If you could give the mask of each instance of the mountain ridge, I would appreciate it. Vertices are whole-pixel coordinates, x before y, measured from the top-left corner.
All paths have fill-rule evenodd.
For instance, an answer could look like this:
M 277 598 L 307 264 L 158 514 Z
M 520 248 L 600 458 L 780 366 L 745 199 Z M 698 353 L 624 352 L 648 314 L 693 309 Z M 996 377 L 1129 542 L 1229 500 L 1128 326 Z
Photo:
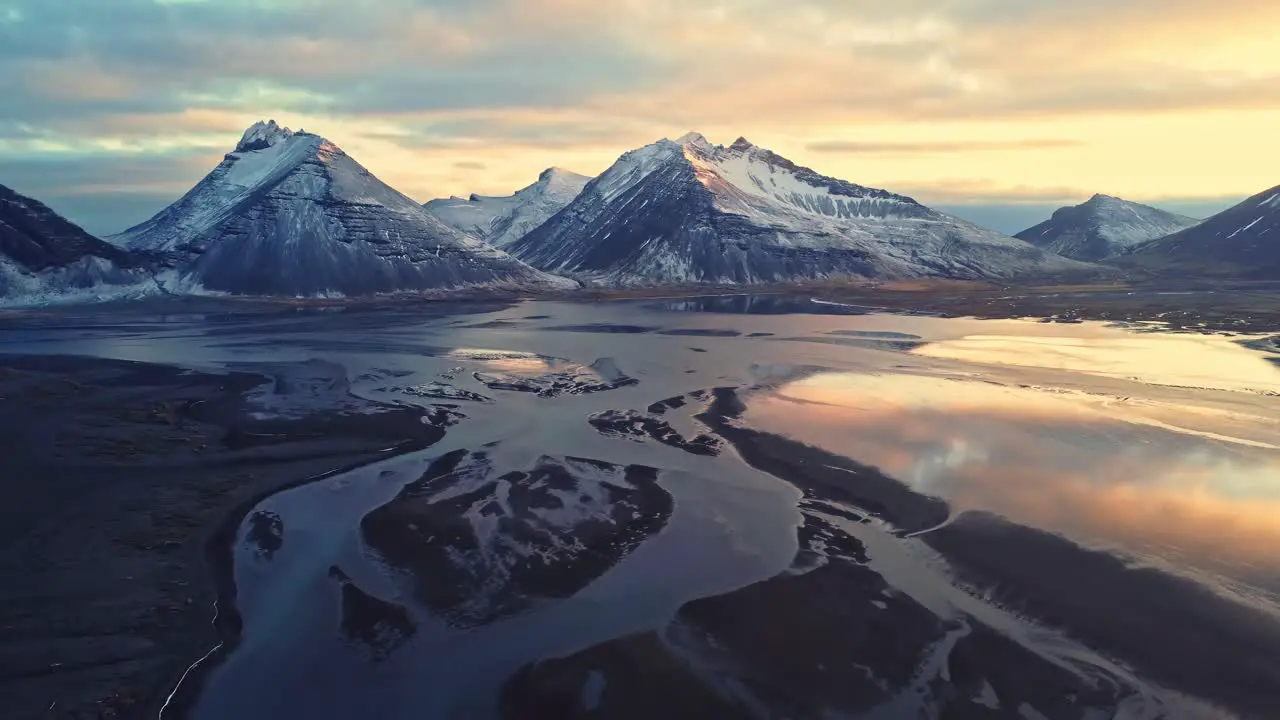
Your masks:
M 535 182 L 507 196 L 484 196 L 473 193 L 466 199 L 456 197 L 430 200 L 423 207 L 440 221 L 461 232 L 473 235 L 499 248 L 504 248 L 544 222 L 575 198 L 591 178 L 554 166 L 542 171 Z
M 150 279 L 141 259 L 92 235 L 38 201 L 0 184 L 0 298 L 7 302 L 52 301 L 143 292 Z
M 1120 198 L 1099 193 L 1079 205 L 1063 207 L 1055 210 L 1049 219 L 1013 235 L 1061 256 L 1084 261 L 1099 261 L 1122 254 L 1142 244 L 1198 224 L 1199 220 Z
M 1162 274 L 1193 275 L 1211 277 L 1229 277 L 1253 280 L 1280 280 L 1280 184 L 1254 195 L 1196 225 L 1136 247 L 1120 259 L 1123 264 Z
M 251 125 L 233 151 L 187 193 L 149 219 L 111 238 L 118 244 L 156 257 L 168 287 L 179 291 L 292 296 L 351 296 L 398 292 L 448 290 L 478 286 L 529 286 L 568 287 L 564 280 L 546 275 L 478 240 L 442 224 L 416 202 L 385 184 L 333 143 L 315 133 L 294 132 L 268 121 Z
M 740 138 L 728 147 L 712 144 L 693 131 L 675 140 L 664 139 L 625 153 L 560 212 L 508 247 L 517 256 L 544 270 L 574 274 L 607 284 L 754 283 L 853 277 L 909 277 L 932 276 L 985 280 L 1038 272 L 1096 273 L 1099 269 L 1054 256 L 1024 242 L 927 208 L 909 197 L 823 175 Z

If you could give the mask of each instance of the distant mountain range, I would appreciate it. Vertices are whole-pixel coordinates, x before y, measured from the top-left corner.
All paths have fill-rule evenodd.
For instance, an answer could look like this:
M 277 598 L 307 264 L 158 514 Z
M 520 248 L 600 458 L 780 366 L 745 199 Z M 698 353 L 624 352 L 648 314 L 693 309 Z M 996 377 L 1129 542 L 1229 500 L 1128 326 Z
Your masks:
M 726 148 L 694 133 L 628 151 L 596 179 L 552 167 L 512 196 L 452 198 L 420 204 L 384 184 L 329 140 L 268 121 L 253 124 L 223 161 L 181 198 L 151 218 L 103 242 L 40 204 L 0 185 L 0 301 L 8 304 L 113 298 L 161 292 L 314 297 L 493 289 L 532 293 L 575 288 L 582 282 L 599 286 L 776 283 L 831 279 L 940 277 L 977 280 L 1049 282 L 1115 275 L 1118 267 L 1144 276 L 1280 279 L 1280 186 L 1202 222 L 1103 194 L 1055 212 L 1050 219 L 1011 238 L 939 212 L 905 196 L 822 175 L 740 138 Z
M 1087 202 L 1055 211 L 1050 219 L 1016 234 L 1015 236 L 1051 252 L 1074 259 L 1093 262 L 1103 260 L 1126 252 L 1139 245 L 1198 224 L 1199 220 L 1171 213 L 1145 205 L 1102 194 L 1096 194 Z
M 840 278 L 907 277 L 931 276 L 971 279 L 992 279 L 1097 272 L 1091 268 L 921 205 L 911 198 L 825 176 L 741 139 L 727 147 L 710 144 L 701 134 L 691 133 L 676 140 L 663 140 L 622 155 L 614 165 L 588 184 L 572 202 L 541 225 L 507 247 L 513 254 L 537 267 L 608 284 L 753 283 Z
M 467 199 L 456 197 L 429 201 L 424 207 L 440 221 L 461 232 L 475 236 L 499 248 L 505 248 L 552 217 L 575 198 L 592 178 L 559 168 L 552 167 L 542 172 L 536 182 L 508 196 L 489 197 L 473 194 Z

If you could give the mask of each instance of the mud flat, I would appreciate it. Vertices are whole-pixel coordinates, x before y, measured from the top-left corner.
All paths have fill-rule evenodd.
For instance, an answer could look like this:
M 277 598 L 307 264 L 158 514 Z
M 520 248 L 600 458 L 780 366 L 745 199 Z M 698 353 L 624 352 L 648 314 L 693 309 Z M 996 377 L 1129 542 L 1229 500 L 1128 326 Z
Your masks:
M 1279 442 L 1272 395 L 1274 343 L 1182 334 L 1141 335 L 1088 323 L 987 322 L 865 313 L 877 303 L 808 297 L 697 299 L 594 304 L 533 303 L 472 318 L 414 316 L 394 311 L 238 319 L 106 320 L 50 329 L 16 328 L 7 346 L 181 363 L 207 373 L 109 360 L 11 358 L 0 380 L 2 448 L 22 477 L 3 477 L 13 503 L 0 508 L 0 717 L 74 716 L 154 717 L 185 670 L 221 643 L 180 685 L 162 717 L 614 718 L 685 717 L 1052 718 L 1271 718 L 1280 687 L 1280 569 L 1271 553 Z M 1172 356 L 1208 376 L 1163 383 L 1165 368 L 1130 371 Z M 974 287 L 875 289 L 875 293 L 974 297 Z M 1241 362 L 1227 367 L 1187 352 L 1202 345 Z M 761 315 L 720 318 L 672 311 L 721 309 Z M 1066 346 L 1089 367 L 1054 361 Z M 778 315 L 832 307 L 828 315 Z
M 953 718 L 1019 717 L 1029 707 L 1041 717 L 1080 718 L 1112 708 L 1135 691 L 1116 678 L 1095 683 L 1032 652 L 972 619 L 943 619 L 909 597 L 893 590 L 870 565 L 862 545 L 816 513 L 807 513 L 798 533 L 799 550 L 791 569 L 771 579 L 725 594 L 696 600 L 683 606 L 667 628 L 604 643 L 567 657 L 532 664 L 509 679 L 501 698 L 502 716 L 509 720 L 604 717 L 640 720 L 653 717 L 708 718 L 777 717 L 814 718 L 851 715 L 890 718 L 931 716 Z
M 1196 583 L 1152 568 L 1133 567 L 1111 553 L 1086 550 L 1059 536 L 1021 526 L 985 513 L 966 513 L 952 523 L 921 538 L 948 558 L 960 579 L 1002 605 L 1059 628 L 1097 649 L 1124 660 L 1150 678 L 1236 710 L 1246 717 L 1264 718 L 1274 716 L 1280 677 L 1280 627 L 1275 616 L 1219 596 Z
M 269 414 L 245 398 L 270 383 L 265 373 L 204 374 L 165 366 L 87 358 L 2 356 L 0 362 L 0 451 L 5 459 L 0 481 L 5 497 L 0 512 L 0 716 L 18 718 L 153 717 L 182 672 L 220 641 L 235 636 L 234 613 L 223 612 L 218 630 L 211 622 L 214 599 L 232 592 L 228 535 L 257 500 L 284 487 L 433 443 L 445 433 L 422 409 L 378 407 L 376 412 L 327 411 L 321 406 L 291 417 Z M 272 522 L 262 517 L 261 532 L 269 547 Z

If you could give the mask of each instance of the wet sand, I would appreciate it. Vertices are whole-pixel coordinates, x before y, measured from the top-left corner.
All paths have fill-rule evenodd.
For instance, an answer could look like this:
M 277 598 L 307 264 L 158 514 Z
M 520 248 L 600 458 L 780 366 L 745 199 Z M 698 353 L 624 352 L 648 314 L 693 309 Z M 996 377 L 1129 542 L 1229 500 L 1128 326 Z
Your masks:
M 501 699 L 502 717 L 508 720 L 544 718 L 626 718 L 860 717 L 892 719 L 917 716 L 919 702 L 930 696 L 937 718 L 1024 718 L 1023 709 L 1034 708 L 1039 717 L 1077 718 L 1114 707 L 1133 690 L 1120 685 L 1094 682 L 1033 653 L 974 620 L 944 620 L 909 597 L 893 591 L 868 564 L 861 545 L 813 514 L 799 530 L 800 550 L 791 571 L 727 594 L 697 600 L 683 606 L 669 625 L 660 631 L 620 638 L 573 655 L 532 664 L 509 679 Z
M 184 668 L 215 645 L 235 638 L 234 610 L 225 602 L 216 632 L 209 612 L 215 598 L 233 599 L 228 552 L 241 517 L 261 498 L 285 487 L 435 442 L 443 432 L 409 408 L 392 409 L 375 420 L 323 413 L 297 419 L 256 420 L 244 409 L 242 395 L 265 382 L 262 376 L 245 373 L 209 375 L 163 366 L 75 357 L 1 357 L 0 372 L 0 451 L 5 459 L 0 481 L 5 501 L 0 507 L 0 586 L 6 587 L 0 607 L 0 707 L 5 718 L 154 717 Z
M 789 571 L 740 590 L 687 603 L 664 629 L 602 643 L 575 654 L 528 665 L 505 685 L 501 705 L 503 718 L 796 717 L 850 716 L 884 718 L 913 716 L 922 701 L 942 718 L 1023 718 L 1028 707 L 1039 717 L 1080 718 L 1110 712 L 1151 691 L 1118 670 L 1108 674 L 1104 658 L 1114 658 L 1148 678 L 1249 718 L 1267 718 L 1274 711 L 1280 680 L 1280 617 L 1227 599 L 1192 581 L 1156 569 L 1135 567 L 1111 553 L 1086 549 L 1062 537 L 985 514 L 967 513 L 952 519 L 943 501 L 913 492 L 874 469 L 784 436 L 745 427 L 739 422 L 748 405 L 733 388 L 717 388 L 710 394 L 695 393 L 688 401 L 704 403 L 698 419 L 752 465 L 801 489 L 804 523 L 798 530 L 798 551 Z M 1102 652 L 1096 667 L 1063 665 L 1064 657 L 1037 653 L 972 616 L 947 621 L 890 585 L 870 565 L 863 545 L 840 524 L 883 521 L 938 552 L 964 589 L 1045 627 L 1058 629 Z M 1197 700 L 1166 700 L 1160 718 L 1212 718 L 1220 712 Z M 657 416 L 686 401 L 672 398 L 649 408 Z M 937 653 L 945 670 L 930 666 L 929 655 Z
M 1265 718 L 1275 714 L 1280 678 L 1280 627 L 1275 616 L 1224 598 L 1191 581 L 1150 568 L 1134 567 L 1112 554 L 1086 550 L 1056 535 L 1021 526 L 991 515 L 971 513 L 923 537 L 924 542 L 941 552 L 957 571 L 958 579 L 1005 606 L 1063 631 L 1110 655 L 1124 660 L 1154 680 L 1237 710 L 1247 717 Z
M 1268 397 L 1234 387 L 1206 390 L 1126 377 L 919 352 L 973 336 L 975 322 L 866 314 L 843 304 L 822 320 L 791 314 L 759 321 L 707 314 L 704 300 L 678 299 L 685 315 L 638 306 L 537 303 L 472 318 L 417 319 L 405 312 L 201 322 L 186 327 L 88 325 L 76 330 L 105 352 L 205 361 L 232 369 L 226 375 L 71 356 L 0 361 L 0 434 L 23 477 L 10 479 L 0 564 L 8 588 L 0 605 L 0 715 L 53 708 L 153 718 L 188 665 L 224 642 L 180 687 L 164 717 L 366 716 L 371 717 L 810 717 L 1085 718 L 1124 710 L 1171 718 L 1267 718 L 1280 686 L 1280 622 L 1169 567 L 1142 568 L 1124 554 L 1031 526 L 1037 515 L 987 516 L 911 476 L 908 460 L 930 459 L 956 422 L 994 429 L 1007 408 L 967 405 L 973 392 L 1021 411 L 1032 397 L 1085 397 L 1109 418 L 1060 410 L 1046 437 L 1082 432 L 1093 441 L 1123 442 L 1112 421 L 1168 432 L 1193 408 L 1197 440 L 1271 453 Z M 870 425 L 841 427 L 838 403 L 797 391 L 838 371 L 864 379 L 847 394 L 871 413 Z M 996 322 L 989 331 L 1015 337 L 1120 338 L 1114 328 Z M 752 413 L 784 395 L 802 417 L 829 426 L 834 444 L 783 414 L 776 428 Z M 891 400 L 900 373 L 929 414 L 959 408 L 924 425 Z M 708 300 L 772 314 L 796 311 L 793 301 L 776 298 Z M 989 473 L 1002 484 L 998 461 L 1025 460 L 994 442 Z M 1008 472 L 1045 475 L 1035 456 Z M 1032 432 L 1014 442 L 1039 446 Z

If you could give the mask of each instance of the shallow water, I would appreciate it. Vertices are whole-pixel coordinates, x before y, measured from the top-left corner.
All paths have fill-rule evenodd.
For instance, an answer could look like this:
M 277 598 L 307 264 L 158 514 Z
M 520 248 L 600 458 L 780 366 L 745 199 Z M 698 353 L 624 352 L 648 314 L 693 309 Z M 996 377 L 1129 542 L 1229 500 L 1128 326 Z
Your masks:
M 990 511 L 1022 524 L 1064 534 L 1087 545 L 1108 548 L 1248 593 L 1280 598 L 1280 521 L 1280 448 L 1261 438 L 1280 438 L 1276 415 L 1260 405 L 1255 415 L 1228 417 L 1200 412 L 1194 404 L 1157 403 L 1143 399 L 925 375 L 825 373 L 787 384 L 753 399 L 745 420 L 753 426 L 793 437 L 875 466 L 922 493 L 946 499 L 955 513 L 971 510 Z M 1249 424 L 1249 438 L 1231 434 L 1238 424 Z
M 1066 325 L 880 314 L 801 299 L 735 297 L 635 303 L 528 303 L 460 315 L 383 312 L 121 317 L 89 315 L 7 320 L 2 352 L 64 353 L 261 372 L 276 379 L 257 392 L 263 413 L 337 408 L 368 413 L 373 403 L 452 404 L 465 417 L 435 447 L 274 495 L 249 513 L 235 549 L 238 606 L 245 622 L 241 644 L 206 677 L 193 717 L 489 717 L 507 678 L 533 661 L 566 656 L 632 633 L 662 629 L 690 601 L 724 594 L 780 575 L 796 556 L 804 487 L 752 467 L 733 448 L 703 456 L 643 435 L 608 438 L 586 421 L 598 412 L 644 410 L 668 397 L 688 398 L 659 418 L 685 440 L 709 429 L 695 417 L 707 404 L 687 393 L 734 386 L 748 407 L 739 424 L 814 446 L 879 470 L 917 493 L 946 500 L 952 517 L 980 510 L 1196 583 L 1235 603 L 1280 614 L 1280 522 L 1280 410 L 1280 369 L 1263 353 L 1226 338 L 1129 331 L 1092 323 Z M 548 458 L 653 467 L 673 510 L 655 530 L 621 548 L 606 566 L 576 573 L 568 595 L 512 584 L 519 603 L 465 625 L 423 598 L 421 570 L 396 564 L 374 547 L 361 521 L 380 508 L 389 507 L 438 460 L 453 451 L 482 452 L 493 476 L 519 478 Z M 1040 655 L 1134 688 L 1124 711 L 1134 717 L 1219 716 L 1167 686 L 1128 673 L 1095 651 L 953 584 L 947 558 L 883 522 L 833 521 L 867 548 L 868 564 L 895 590 L 942 617 L 962 619 L 920 665 L 922 677 L 944 676 L 949 650 L 969 632 L 966 618 L 1000 630 Z M 577 492 L 559 496 L 572 512 L 537 510 L 529 521 L 573 538 L 597 481 L 581 475 Z M 878 707 L 879 717 L 931 706 L 927 683 Z M 485 506 L 520 514 L 506 489 L 482 498 L 464 515 L 479 533 Z M 576 549 L 543 544 L 540 558 L 564 573 L 580 565 Z M 267 551 L 252 530 L 255 517 L 279 519 L 279 548 Z M 593 704 L 614 685 L 602 675 L 591 675 Z

